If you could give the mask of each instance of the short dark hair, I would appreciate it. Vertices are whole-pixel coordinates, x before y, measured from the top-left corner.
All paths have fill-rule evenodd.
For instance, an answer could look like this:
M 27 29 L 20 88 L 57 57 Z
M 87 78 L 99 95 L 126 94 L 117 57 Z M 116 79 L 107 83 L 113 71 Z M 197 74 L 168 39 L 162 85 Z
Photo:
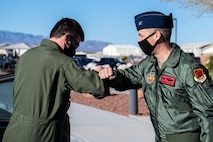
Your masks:
M 79 35 L 81 39 L 81 41 L 84 41 L 84 34 L 83 30 L 81 26 L 76 20 L 69 18 L 63 18 L 57 22 L 53 28 L 50 33 L 50 38 L 53 37 L 60 37 L 66 34 L 66 33 L 70 33 L 73 37 L 77 37 Z
M 155 28 L 155 31 L 159 31 L 163 36 L 165 40 L 170 42 L 171 35 L 172 33 L 172 29 L 170 28 Z

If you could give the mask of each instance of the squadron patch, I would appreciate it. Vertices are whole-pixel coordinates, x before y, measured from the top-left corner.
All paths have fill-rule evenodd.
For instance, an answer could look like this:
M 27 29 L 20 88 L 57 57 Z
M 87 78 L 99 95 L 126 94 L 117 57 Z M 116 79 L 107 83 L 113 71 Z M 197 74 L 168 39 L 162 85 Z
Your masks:
M 203 83 L 207 78 L 205 74 L 204 73 L 202 68 L 197 68 L 199 69 L 194 69 L 193 74 L 194 72 L 194 79 L 196 82 Z
M 148 84 L 154 83 L 153 82 L 155 79 L 155 73 L 151 72 L 151 74 L 150 72 L 146 80 Z

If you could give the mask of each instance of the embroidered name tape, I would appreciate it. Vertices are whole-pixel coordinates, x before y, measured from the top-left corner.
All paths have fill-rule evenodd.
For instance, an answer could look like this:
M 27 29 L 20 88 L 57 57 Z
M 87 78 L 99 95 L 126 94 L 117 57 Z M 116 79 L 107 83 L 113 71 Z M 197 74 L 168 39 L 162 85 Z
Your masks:
M 166 75 L 162 75 L 161 79 L 161 83 L 164 84 L 171 86 L 174 86 L 175 84 L 175 80 L 177 80 L 173 77 L 168 76 Z

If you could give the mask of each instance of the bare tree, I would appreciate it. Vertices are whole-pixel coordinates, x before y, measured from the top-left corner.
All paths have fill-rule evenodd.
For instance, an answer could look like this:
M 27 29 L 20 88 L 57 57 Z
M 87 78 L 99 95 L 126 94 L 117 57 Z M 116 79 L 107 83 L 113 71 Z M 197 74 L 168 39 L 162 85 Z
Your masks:
M 195 11 L 202 15 L 202 14 L 206 13 L 207 14 L 212 14 L 213 12 L 213 0 L 161 0 L 159 1 L 170 2 L 176 2 L 178 3 L 185 8 L 190 8 Z

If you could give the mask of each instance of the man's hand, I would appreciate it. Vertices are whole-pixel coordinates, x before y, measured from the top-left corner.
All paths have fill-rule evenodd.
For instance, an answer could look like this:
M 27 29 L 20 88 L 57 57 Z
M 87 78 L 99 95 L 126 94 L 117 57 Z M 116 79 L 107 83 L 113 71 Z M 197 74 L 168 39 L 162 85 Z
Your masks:
M 115 75 L 111 67 L 105 67 L 107 68 L 102 68 L 99 72 L 99 77 L 102 79 L 110 79 L 111 80 L 115 78 Z
M 99 66 L 93 67 L 95 68 L 91 69 L 97 72 L 100 72 L 103 68 L 100 64 Z

